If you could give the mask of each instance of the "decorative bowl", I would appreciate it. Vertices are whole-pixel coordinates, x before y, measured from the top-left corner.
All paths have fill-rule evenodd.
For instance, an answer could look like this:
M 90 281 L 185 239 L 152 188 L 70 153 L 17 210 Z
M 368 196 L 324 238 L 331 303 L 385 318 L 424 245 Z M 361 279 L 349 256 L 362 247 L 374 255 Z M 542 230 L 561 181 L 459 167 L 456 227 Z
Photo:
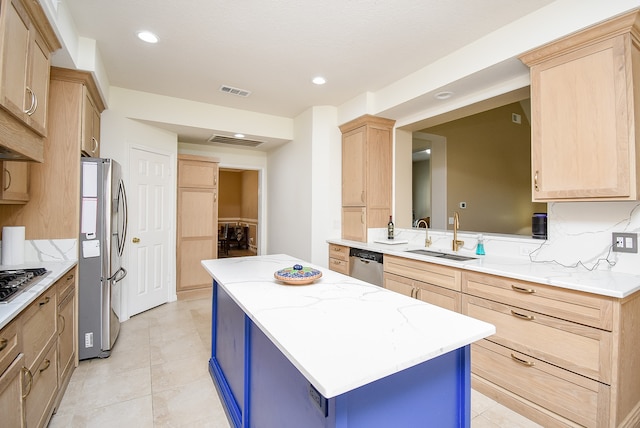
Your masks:
M 311 284 L 322 276 L 322 272 L 316 269 L 309 267 L 304 267 L 301 265 L 297 264 L 292 267 L 288 267 L 275 272 L 274 276 L 277 280 L 289 285 L 304 285 Z

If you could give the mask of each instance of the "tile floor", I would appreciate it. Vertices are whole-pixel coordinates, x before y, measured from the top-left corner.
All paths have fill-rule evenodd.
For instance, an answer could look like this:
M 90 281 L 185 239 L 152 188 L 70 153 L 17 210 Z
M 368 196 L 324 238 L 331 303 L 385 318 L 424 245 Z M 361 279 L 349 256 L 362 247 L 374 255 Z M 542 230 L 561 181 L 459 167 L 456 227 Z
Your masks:
M 119 338 L 110 357 L 103 360 L 97 359 L 81 361 L 74 373 L 57 412 L 50 421 L 49 428 L 116 427 L 120 428 L 173 427 L 200 427 L 227 428 L 229 425 L 207 368 L 210 345 L 210 299 L 201 299 L 168 303 L 136 316 L 122 324 Z M 539 426 L 477 392 L 472 390 L 472 428 L 531 428 Z

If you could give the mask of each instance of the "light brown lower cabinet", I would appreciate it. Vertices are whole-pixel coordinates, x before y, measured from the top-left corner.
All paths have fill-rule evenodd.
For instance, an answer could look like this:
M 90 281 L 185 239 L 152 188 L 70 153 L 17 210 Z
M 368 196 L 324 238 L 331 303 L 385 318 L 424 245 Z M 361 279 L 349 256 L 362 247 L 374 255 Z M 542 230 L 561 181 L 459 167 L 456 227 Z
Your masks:
M 6 326 L 0 332 L 0 426 L 9 428 L 28 427 L 42 428 L 47 425 L 56 405 L 60 401 L 76 363 L 77 350 L 75 335 L 77 328 L 75 312 L 76 274 L 75 266 L 19 314 Z
M 5 371 L 0 376 L 0 413 L 2 420 L 2 426 L 8 428 L 16 428 L 24 426 L 24 412 L 22 396 L 22 377 L 21 375 L 23 367 L 24 356 L 21 352 Z
M 472 345 L 472 386 L 486 395 L 546 427 L 635 428 L 640 426 L 640 330 L 640 293 L 619 299 L 486 274 L 464 271 L 462 277 L 462 313 L 496 325 L 496 334 Z
M 459 269 L 401 257 L 384 255 L 384 287 L 393 291 L 457 312 L 461 312 L 461 302 L 460 283 L 461 273 Z
M 329 269 L 346 275 L 350 275 L 349 255 L 350 247 L 334 244 L 329 244 Z

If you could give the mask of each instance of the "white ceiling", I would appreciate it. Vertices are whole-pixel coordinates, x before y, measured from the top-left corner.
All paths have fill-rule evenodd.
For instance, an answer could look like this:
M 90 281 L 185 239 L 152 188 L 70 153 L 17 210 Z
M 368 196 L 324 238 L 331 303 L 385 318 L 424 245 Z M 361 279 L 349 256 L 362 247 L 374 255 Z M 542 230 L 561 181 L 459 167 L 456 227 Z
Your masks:
M 552 2 L 554 0 L 323 0 L 319 1 L 275 0 L 63 0 L 72 16 L 79 36 L 96 40 L 111 85 L 136 90 L 245 110 L 293 118 L 312 106 L 327 105 L 338 106 L 360 94 L 378 90 L 493 31 Z M 184 127 L 178 130 L 180 142 L 212 135 L 208 130 L 190 130 Z M 138 30 L 151 30 L 159 36 L 160 42 L 150 46 L 135 38 Z M 251 96 L 244 98 L 218 92 L 221 84 L 251 91 Z M 321 74 L 328 80 L 325 86 L 312 85 L 311 78 Z

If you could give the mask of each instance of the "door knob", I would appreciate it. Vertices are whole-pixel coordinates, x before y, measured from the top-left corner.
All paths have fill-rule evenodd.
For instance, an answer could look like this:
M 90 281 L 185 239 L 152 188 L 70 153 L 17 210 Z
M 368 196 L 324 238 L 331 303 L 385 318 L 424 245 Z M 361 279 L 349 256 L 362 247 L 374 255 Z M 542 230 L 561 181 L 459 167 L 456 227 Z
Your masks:
M 132 242 L 135 243 L 139 243 L 140 241 L 140 239 L 136 237 L 134 237 L 133 239 L 132 237 Z

